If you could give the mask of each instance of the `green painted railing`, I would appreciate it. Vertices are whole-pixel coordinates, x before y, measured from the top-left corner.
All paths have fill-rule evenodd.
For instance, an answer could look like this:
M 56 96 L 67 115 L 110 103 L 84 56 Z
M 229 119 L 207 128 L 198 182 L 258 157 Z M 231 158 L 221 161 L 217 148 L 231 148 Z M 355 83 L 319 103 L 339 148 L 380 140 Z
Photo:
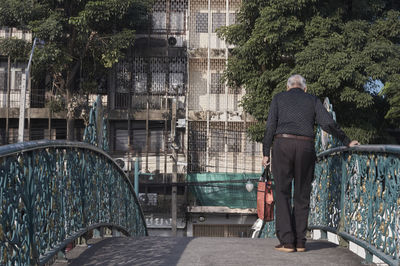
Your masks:
M 370 262 L 373 254 L 390 265 L 399 265 L 400 259 L 400 146 L 388 145 L 364 145 L 351 148 L 339 147 L 322 152 L 318 156 L 315 172 L 315 179 L 312 185 L 309 224 L 310 229 L 320 229 L 332 232 L 347 240 L 362 246 L 367 251 L 366 258 Z
M 47 262 L 69 243 L 93 229 L 106 226 L 117 229 L 127 235 L 134 236 L 140 236 L 147 235 L 147 230 L 142 211 L 131 184 L 124 173 L 104 151 L 86 143 L 63 141 L 47 141 L 43 140 L 10 145 L 0 147 L 0 200 L 2 204 L 0 211 L 0 265 L 22 265 L 43 264 Z

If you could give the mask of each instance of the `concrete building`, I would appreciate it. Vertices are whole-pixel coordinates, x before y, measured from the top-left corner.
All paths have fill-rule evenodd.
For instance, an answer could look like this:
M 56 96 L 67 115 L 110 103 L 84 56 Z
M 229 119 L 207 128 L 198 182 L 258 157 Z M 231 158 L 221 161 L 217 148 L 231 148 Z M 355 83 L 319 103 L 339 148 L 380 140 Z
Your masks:
M 176 164 L 178 219 L 178 235 L 213 235 L 219 228 L 234 232 L 244 232 L 255 220 L 254 209 L 244 208 L 242 212 L 237 208 L 231 210 L 222 206 L 197 206 L 199 203 L 186 177 L 188 173 L 256 173 L 260 171 L 261 159 L 261 145 L 250 141 L 246 134 L 247 127 L 255 122 L 240 106 L 240 101 L 245 93 L 245 89 L 229 88 L 221 79 L 232 47 L 217 37 L 216 31 L 219 27 L 234 24 L 241 0 L 158 0 L 152 8 L 152 25 L 146 29 L 138 29 L 135 44 L 124 59 L 114 66 L 110 72 L 106 90 L 100 91 L 109 122 L 110 152 L 124 170 L 133 178 L 134 160 L 140 160 L 140 194 L 149 227 L 154 232 L 171 227 L 171 184 Z M 46 103 L 53 97 L 51 91 L 39 88 L 33 88 L 27 92 L 25 140 L 42 139 L 66 139 L 66 112 L 52 113 Z M 0 144 L 13 143 L 17 141 L 20 87 L 26 63 L 8 63 L 4 57 L 0 64 Z M 85 123 L 84 119 L 78 117 L 75 123 L 75 135 L 77 140 L 81 140 Z M 31 35 L 14 29 L 11 34 L 30 40 Z M 241 229 L 226 229 L 228 224 L 242 224 Z M 10 29 L 3 28 L 0 37 L 8 37 Z M 93 100 L 95 95 L 89 95 L 88 99 Z M 201 226 L 210 229 L 200 231 Z

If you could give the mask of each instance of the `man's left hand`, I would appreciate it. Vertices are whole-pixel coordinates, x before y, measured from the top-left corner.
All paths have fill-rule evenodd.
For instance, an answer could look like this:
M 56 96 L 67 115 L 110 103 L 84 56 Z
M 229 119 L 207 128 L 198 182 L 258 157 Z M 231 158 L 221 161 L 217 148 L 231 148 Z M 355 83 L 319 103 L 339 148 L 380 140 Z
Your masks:
M 348 146 L 351 147 L 353 147 L 359 145 L 361 144 L 356 140 L 352 140 L 349 144 Z

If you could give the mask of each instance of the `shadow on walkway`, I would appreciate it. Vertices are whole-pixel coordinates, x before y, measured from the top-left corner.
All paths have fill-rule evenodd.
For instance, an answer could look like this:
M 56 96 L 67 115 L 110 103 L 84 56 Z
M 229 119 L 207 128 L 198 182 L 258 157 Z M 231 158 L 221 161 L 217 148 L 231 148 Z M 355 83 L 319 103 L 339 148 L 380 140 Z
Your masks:
M 307 252 L 284 253 L 275 250 L 274 246 L 278 244 L 278 239 L 223 238 L 201 237 L 194 238 L 186 237 L 175 238 L 150 236 L 135 238 L 121 237 L 104 239 L 87 249 L 76 258 L 69 260 L 70 265 L 112 265 L 159 266 L 163 265 L 170 266 L 221 266 L 276 265 L 316 266 L 325 265 L 363 265 L 363 259 L 354 254 L 347 249 L 324 240 L 308 241 L 306 245 Z
M 336 248 L 337 246 L 336 244 L 329 242 L 325 241 L 327 242 L 322 241 L 314 242 L 308 241 L 306 245 L 306 247 L 308 251 L 317 250 L 327 249 L 332 248 Z
M 181 255 L 192 238 L 173 238 L 151 237 L 140 237 L 136 238 L 118 237 L 119 238 L 114 237 L 105 239 L 87 249 L 77 258 L 70 261 L 69 265 L 77 266 L 86 265 L 177 265 Z

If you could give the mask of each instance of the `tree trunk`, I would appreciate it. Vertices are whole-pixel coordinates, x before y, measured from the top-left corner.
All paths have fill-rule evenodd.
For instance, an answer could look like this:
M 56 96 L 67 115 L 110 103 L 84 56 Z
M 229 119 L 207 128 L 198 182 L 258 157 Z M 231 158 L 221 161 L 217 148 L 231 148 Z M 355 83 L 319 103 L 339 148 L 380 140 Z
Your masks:
M 74 132 L 74 122 L 75 122 L 73 106 L 72 101 L 72 95 L 71 91 L 67 88 L 67 140 L 73 141 L 74 139 L 75 141 Z

